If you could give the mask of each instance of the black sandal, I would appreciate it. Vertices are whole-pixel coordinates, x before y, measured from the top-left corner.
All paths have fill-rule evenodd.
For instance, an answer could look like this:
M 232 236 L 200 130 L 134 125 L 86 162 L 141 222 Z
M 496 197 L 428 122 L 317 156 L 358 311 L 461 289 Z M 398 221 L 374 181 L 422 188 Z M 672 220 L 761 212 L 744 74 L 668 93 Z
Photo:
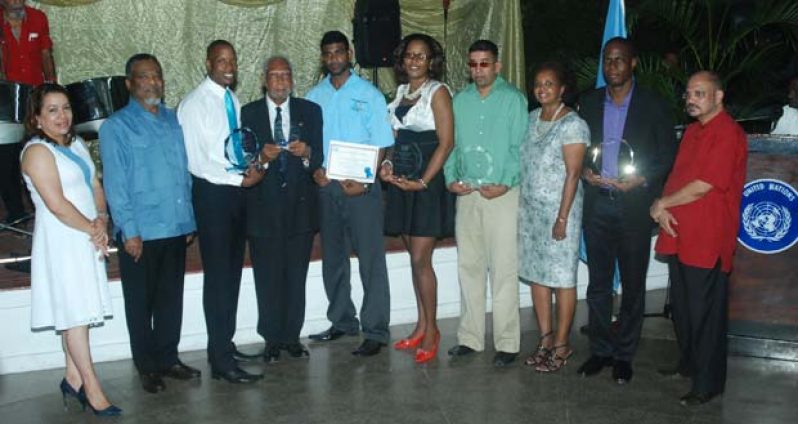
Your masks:
M 574 351 L 566 344 L 564 345 L 554 346 L 551 350 L 551 354 L 544 363 L 536 366 L 535 370 L 539 372 L 554 372 L 558 371 L 567 364 L 569 357 L 573 355 Z M 559 351 L 564 348 L 567 350 L 564 355 Z

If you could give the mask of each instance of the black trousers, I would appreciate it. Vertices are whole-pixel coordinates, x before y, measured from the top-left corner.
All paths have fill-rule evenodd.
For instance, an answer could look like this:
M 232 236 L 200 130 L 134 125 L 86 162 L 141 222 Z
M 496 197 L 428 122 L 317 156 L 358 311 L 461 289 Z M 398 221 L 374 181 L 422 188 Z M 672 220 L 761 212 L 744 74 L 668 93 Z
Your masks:
M 124 298 L 127 327 L 130 337 L 130 345 L 134 363 L 139 372 L 144 373 L 156 372 L 167 369 L 178 362 L 178 347 L 182 322 L 184 277 L 185 273 L 186 243 L 185 235 L 158 240 L 144 241 L 142 255 L 137 263 L 121 247 L 118 255 Z M 123 242 L 118 238 L 118 245 L 123 247 Z
M 208 338 L 208 359 L 213 370 L 224 372 L 234 369 L 236 365 L 233 355 L 234 347 L 232 341 L 236 328 L 236 317 L 245 245 L 246 206 L 245 189 L 233 186 L 213 184 L 203 179 L 194 177 L 192 190 L 194 211 L 197 224 L 200 252 L 204 271 L 203 288 L 203 302 Z
M 20 154 L 23 143 L 15 143 L 11 144 L 0 144 L 0 193 L 7 212 L 6 219 L 12 219 L 20 217 L 24 214 L 24 207 L 22 199 L 23 193 L 20 165 Z
M 329 301 L 327 316 L 333 327 L 343 331 L 356 332 L 359 324 L 355 314 L 355 307 L 351 299 L 351 283 L 350 255 L 353 250 L 358 257 L 360 278 L 363 285 L 364 297 L 360 312 L 360 322 L 365 338 L 384 343 L 389 342 L 390 296 L 384 246 L 383 230 L 384 220 L 381 189 L 374 187 L 365 195 L 350 197 L 346 196 L 338 182 L 334 181 L 320 189 L 321 218 L 320 223 L 323 252 L 322 267 L 323 278 L 326 294 Z
M 278 343 L 291 343 L 298 342 L 305 315 L 306 280 L 314 234 L 309 232 L 283 237 L 250 237 L 249 241 L 259 313 L 257 331 L 267 342 Z
M 717 394 L 724 392 L 727 367 L 728 284 L 728 275 L 720 270 L 720 260 L 713 269 L 700 268 L 682 264 L 675 255 L 669 258 L 669 274 L 671 279 L 670 292 L 674 328 L 681 355 L 680 361 L 687 366 L 692 376 L 692 392 L 697 393 Z
M 592 354 L 605 357 L 613 357 L 618 360 L 631 361 L 635 354 L 640 336 L 645 306 L 645 282 L 650 256 L 651 233 L 650 229 L 629 229 L 624 224 L 622 203 L 619 198 L 601 197 L 597 198 L 592 215 L 586 220 L 584 229 L 589 275 L 589 282 L 587 290 L 587 302 L 589 310 L 590 343 Z M 611 330 L 613 278 L 616 258 L 619 266 L 622 290 L 622 298 L 619 317 L 620 328 L 617 334 Z

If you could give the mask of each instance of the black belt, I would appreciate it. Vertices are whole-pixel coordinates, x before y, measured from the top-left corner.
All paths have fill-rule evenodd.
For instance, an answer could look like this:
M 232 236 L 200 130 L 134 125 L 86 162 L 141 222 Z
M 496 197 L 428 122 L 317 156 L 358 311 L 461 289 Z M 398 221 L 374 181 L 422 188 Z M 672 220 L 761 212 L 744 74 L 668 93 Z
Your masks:
M 612 200 L 619 198 L 622 192 L 616 189 L 612 188 L 599 187 L 598 192 L 600 196 L 606 197 Z

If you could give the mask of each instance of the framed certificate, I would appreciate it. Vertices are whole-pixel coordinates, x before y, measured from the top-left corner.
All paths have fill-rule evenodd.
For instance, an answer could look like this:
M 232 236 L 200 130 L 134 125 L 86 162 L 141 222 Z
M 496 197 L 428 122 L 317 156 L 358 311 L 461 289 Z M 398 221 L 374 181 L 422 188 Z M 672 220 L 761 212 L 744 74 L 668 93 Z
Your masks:
M 373 183 L 376 175 L 380 148 L 376 146 L 367 145 L 336 140 L 330 140 L 329 152 L 326 174 L 328 179 L 343 180 L 348 179 L 363 183 Z

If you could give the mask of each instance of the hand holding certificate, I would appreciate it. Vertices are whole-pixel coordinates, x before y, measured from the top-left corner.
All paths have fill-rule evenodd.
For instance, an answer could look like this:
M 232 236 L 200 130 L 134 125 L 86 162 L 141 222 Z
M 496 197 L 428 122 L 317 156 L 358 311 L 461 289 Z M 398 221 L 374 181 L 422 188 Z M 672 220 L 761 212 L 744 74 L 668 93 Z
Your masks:
M 326 173 L 327 178 L 338 180 L 352 180 L 363 183 L 373 183 L 375 179 L 380 148 L 375 146 L 347 142 L 336 140 L 330 140 L 329 155 Z

